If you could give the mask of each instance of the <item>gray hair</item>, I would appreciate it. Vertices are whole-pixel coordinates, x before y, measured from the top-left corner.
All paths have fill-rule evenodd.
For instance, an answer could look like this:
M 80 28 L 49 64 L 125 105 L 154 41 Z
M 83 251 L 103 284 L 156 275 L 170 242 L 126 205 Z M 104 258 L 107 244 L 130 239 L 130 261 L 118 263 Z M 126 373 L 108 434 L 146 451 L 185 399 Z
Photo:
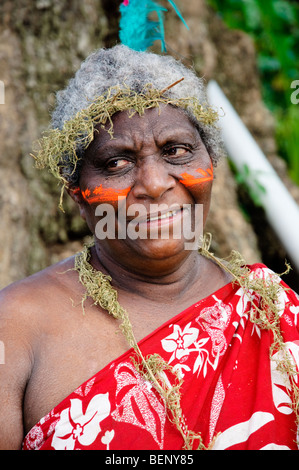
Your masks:
M 57 105 L 52 114 L 52 127 L 62 129 L 65 122 L 71 119 L 80 111 L 88 107 L 97 97 L 106 94 L 109 88 L 117 86 L 127 86 L 134 92 L 141 93 L 149 82 L 154 89 L 163 90 L 183 77 L 185 79 L 165 92 L 165 96 L 175 100 L 188 97 L 197 99 L 202 105 L 207 105 L 207 99 L 203 80 L 197 76 L 193 71 L 169 55 L 159 55 L 148 52 L 138 52 L 123 45 L 117 45 L 109 49 L 100 49 L 89 55 L 69 83 L 66 89 L 57 93 Z M 185 111 L 194 124 L 198 129 L 202 139 L 212 160 L 214 167 L 222 154 L 222 148 L 219 130 L 215 125 L 209 125 L 198 121 L 192 116 L 192 108 Z M 71 184 L 76 184 L 79 175 L 80 163 L 74 172 L 70 169 L 65 176 Z M 84 151 L 78 147 L 79 159 L 84 157 Z

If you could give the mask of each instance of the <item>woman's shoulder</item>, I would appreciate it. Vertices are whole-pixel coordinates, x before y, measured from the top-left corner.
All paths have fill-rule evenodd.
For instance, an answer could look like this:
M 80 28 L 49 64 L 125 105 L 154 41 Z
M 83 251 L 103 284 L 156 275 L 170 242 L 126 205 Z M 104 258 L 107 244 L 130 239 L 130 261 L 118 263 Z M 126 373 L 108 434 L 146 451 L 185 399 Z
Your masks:
M 74 271 L 74 257 L 70 257 L 66 259 L 48 267 L 25 278 L 14 282 L 0 290 L 0 319 L 9 317 L 12 318 L 16 316 L 20 322 L 23 316 L 31 316 L 38 310 L 39 312 L 41 307 L 46 308 L 52 304 L 58 296 L 66 295 L 67 291 L 72 289 L 77 277 Z

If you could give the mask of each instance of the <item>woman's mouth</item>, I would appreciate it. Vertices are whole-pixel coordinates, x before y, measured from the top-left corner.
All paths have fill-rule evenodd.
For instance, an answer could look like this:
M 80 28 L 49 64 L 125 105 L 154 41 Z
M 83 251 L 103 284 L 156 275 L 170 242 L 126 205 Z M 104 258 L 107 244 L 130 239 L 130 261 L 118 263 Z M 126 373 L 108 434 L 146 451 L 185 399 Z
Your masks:
M 185 225 L 190 225 L 191 205 L 187 204 L 181 207 L 177 205 L 171 208 L 167 207 L 162 210 L 157 209 L 157 207 L 153 207 L 149 212 L 148 209 L 144 215 L 139 213 L 137 217 L 127 220 L 127 234 L 133 238 L 135 238 L 138 233 L 138 238 L 145 239 L 155 239 L 159 238 L 168 239 L 173 238 L 182 240 L 185 229 Z
M 181 206 L 177 205 L 172 205 L 172 207 L 167 206 L 166 204 L 158 207 L 154 203 L 148 210 L 143 206 L 135 205 L 128 207 L 128 213 L 133 215 L 127 217 L 127 223 L 131 225 L 148 227 L 151 226 L 158 226 L 167 225 L 173 223 L 178 220 L 181 220 L 183 215 L 190 210 L 187 205 Z
M 170 206 L 166 204 L 161 205 L 153 204 L 149 207 L 139 204 L 133 204 L 126 208 L 124 204 L 122 208 L 118 207 L 117 218 L 115 220 L 115 215 L 114 208 L 110 217 L 106 216 L 99 220 L 96 226 L 96 236 L 100 239 L 108 238 L 127 239 L 142 239 L 153 240 L 157 239 L 172 240 L 183 240 L 188 241 L 197 239 L 201 235 L 203 223 L 203 212 L 201 204 L 187 204 L 179 205 L 177 204 Z
M 159 223 L 159 222 L 162 224 L 164 220 L 166 224 L 173 221 L 178 218 L 182 218 L 181 217 L 186 209 L 184 208 L 179 208 L 174 210 L 170 210 L 166 212 L 161 214 L 159 213 L 151 215 L 151 214 L 147 217 L 146 221 L 141 221 L 137 223 L 144 223 L 151 224 L 156 222 Z

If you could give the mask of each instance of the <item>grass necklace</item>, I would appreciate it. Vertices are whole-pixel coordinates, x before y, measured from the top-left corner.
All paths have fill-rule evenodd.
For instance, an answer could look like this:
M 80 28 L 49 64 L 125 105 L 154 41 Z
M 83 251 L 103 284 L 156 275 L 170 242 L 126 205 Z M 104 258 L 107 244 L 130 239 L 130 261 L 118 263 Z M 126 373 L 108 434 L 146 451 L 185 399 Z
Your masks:
M 201 434 L 188 430 L 180 404 L 182 382 L 177 373 L 159 354 L 154 354 L 144 357 L 135 338 L 128 313 L 119 303 L 117 299 L 117 291 L 111 285 L 112 278 L 93 268 L 89 261 L 91 256 L 90 249 L 93 243 L 84 247 L 82 251 L 75 256 L 75 269 L 79 275 L 79 280 L 87 290 L 82 299 L 82 307 L 84 312 L 84 303 L 89 296 L 94 304 L 99 306 L 120 322 L 120 329 L 124 335 L 130 347 L 134 350 L 136 358 L 132 358 L 134 365 L 139 373 L 154 386 L 164 402 L 168 418 L 177 428 L 184 441 L 183 450 L 211 450 L 217 436 L 205 447 Z M 277 368 L 286 373 L 293 389 L 292 406 L 298 424 L 299 418 L 299 386 L 297 382 L 297 373 L 293 362 L 285 346 L 279 324 L 279 307 L 278 296 L 283 288 L 279 283 L 260 278 L 254 277 L 242 258 L 237 252 L 232 252 L 230 259 L 222 261 L 215 257 L 209 250 L 211 239 L 211 235 L 206 233 L 198 252 L 213 261 L 233 277 L 233 283 L 238 283 L 246 292 L 255 291 L 260 295 L 259 307 L 254 304 L 250 311 L 250 320 L 262 329 L 271 330 L 273 334 L 273 341 L 270 351 L 270 356 L 277 351 L 281 352 Z M 171 373 L 174 377 L 174 385 L 169 386 L 169 381 L 165 379 L 165 372 Z

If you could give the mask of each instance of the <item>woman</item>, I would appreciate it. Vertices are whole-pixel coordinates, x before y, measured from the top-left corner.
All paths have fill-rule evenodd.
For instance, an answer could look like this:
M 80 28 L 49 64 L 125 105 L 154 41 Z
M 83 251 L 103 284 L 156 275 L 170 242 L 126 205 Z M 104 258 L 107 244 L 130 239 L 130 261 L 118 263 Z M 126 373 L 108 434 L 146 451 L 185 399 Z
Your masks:
M 203 244 L 199 254 L 194 245 L 208 214 L 214 169 L 220 156 L 220 147 L 214 112 L 206 106 L 203 84 L 193 73 L 169 57 L 133 51 L 124 46 L 97 51 L 85 61 L 66 90 L 58 95 L 58 104 L 53 116 L 53 131 L 42 142 L 42 150 L 36 158 L 40 166 L 47 163 L 77 204 L 94 237 L 94 244 L 81 253 L 5 289 L 1 295 L 1 338 L 5 346 L 5 363 L 1 371 L 1 398 L 5 405 L 0 411 L 1 448 L 48 449 L 231 449 L 294 448 L 296 414 L 290 405 L 297 390 L 298 376 L 291 373 L 298 366 L 299 338 L 297 327 L 298 299 L 275 274 L 262 265 L 243 267 L 240 259 L 226 265 L 212 256 Z M 288 370 L 282 375 L 281 364 Z

